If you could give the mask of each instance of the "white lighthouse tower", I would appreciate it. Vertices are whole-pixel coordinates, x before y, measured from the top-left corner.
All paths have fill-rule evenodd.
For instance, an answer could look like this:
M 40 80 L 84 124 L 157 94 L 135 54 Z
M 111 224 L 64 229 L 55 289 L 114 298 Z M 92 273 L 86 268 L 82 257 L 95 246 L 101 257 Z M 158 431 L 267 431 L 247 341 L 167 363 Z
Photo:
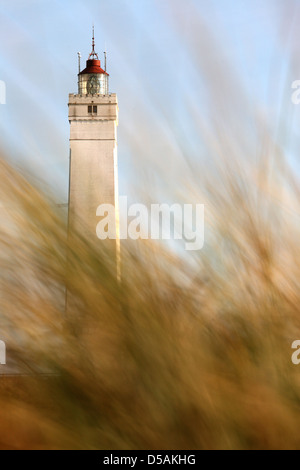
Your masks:
M 96 215 L 98 206 L 104 204 L 114 205 L 116 223 L 108 238 L 117 238 L 118 224 L 118 189 L 117 166 L 117 140 L 118 106 L 116 94 L 109 93 L 108 74 L 106 70 L 106 56 L 104 69 L 101 68 L 101 63 L 95 50 L 94 31 L 93 29 L 92 51 L 88 58 L 85 69 L 81 71 L 79 61 L 78 92 L 69 96 L 70 148 L 69 216 L 69 233 L 75 229 L 89 238 L 92 242 L 97 240 L 96 227 L 100 219 Z M 112 230 L 111 223 L 108 230 Z

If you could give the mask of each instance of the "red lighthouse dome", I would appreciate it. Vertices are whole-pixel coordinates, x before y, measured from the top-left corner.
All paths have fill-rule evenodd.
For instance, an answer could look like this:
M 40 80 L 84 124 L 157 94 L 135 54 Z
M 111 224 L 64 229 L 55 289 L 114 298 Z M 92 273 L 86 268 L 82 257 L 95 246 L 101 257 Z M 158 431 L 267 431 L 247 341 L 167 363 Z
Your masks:
M 99 59 L 88 59 L 86 62 L 86 68 L 82 71 L 81 71 L 79 75 L 86 74 L 102 74 L 109 75 L 106 71 L 101 68 L 101 63 Z

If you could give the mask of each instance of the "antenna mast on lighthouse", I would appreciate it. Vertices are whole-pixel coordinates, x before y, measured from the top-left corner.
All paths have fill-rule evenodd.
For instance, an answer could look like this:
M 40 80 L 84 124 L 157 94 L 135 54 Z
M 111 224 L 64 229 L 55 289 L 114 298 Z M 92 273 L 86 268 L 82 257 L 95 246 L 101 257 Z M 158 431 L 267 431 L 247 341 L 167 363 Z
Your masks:
M 95 43 L 94 30 L 94 26 L 93 24 L 93 29 L 92 46 L 92 51 L 89 56 L 89 59 L 98 59 L 98 55 L 95 51 Z
M 104 54 L 104 66 L 105 64 L 104 69 L 106 73 L 107 70 L 107 52 L 105 49 Z
M 80 65 L 81 53 L 79 52 L 77 53 L 78 57 L 78 94 L 80 94 L 79 78 L 80 70 L 81 66 Z

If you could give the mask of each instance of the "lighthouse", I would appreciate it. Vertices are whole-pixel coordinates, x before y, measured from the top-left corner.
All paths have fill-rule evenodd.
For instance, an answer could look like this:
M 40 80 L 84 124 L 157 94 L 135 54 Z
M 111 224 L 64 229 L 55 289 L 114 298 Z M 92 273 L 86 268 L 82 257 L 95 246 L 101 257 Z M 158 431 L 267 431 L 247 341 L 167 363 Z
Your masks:
M 69 233 L 76 230 L 93 242 L 99 241 L 96 234 L 96 227 L 99 220 L 96 209 L 101 205 L 109 204 L 115 207 L 115 224 L 110 224 L 108 238 L 116 240 L 118 236 L 118 186 L 117 143 L 118 107 L 117 94 L 109 92 L 109 75 L 106 69 L 106 53 L 104 70 L 95 49 L 94 29 L 93 28 L 92 50 L 86 62 L 86 67 L 80 71 L 80 54 L 79 59 L 78 88 L 77 93 L 70 93 L 68 105 L 69 111 L 70 136 L 69 177 L 69 190 L 68 217 Z

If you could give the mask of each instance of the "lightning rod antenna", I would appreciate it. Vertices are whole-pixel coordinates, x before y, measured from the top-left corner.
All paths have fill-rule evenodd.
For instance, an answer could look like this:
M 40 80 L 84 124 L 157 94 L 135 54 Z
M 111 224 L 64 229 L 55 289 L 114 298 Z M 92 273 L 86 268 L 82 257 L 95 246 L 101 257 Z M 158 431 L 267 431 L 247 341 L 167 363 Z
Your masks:
M 89 59 L 96 59 L 94 58 L 98 59 L 98 56 L 96 52 L 95 51 L 95 43 L 94 30 L 94 26 L 93 24 L 93 29 L 92 46 L 92 51 L 89 56 Z
M 81 53 L 79 52 L 77 53 L 78 57 L 78 94 L 80 94 L 79 78 L 80 71 L 81 65 L 80 66 Z

